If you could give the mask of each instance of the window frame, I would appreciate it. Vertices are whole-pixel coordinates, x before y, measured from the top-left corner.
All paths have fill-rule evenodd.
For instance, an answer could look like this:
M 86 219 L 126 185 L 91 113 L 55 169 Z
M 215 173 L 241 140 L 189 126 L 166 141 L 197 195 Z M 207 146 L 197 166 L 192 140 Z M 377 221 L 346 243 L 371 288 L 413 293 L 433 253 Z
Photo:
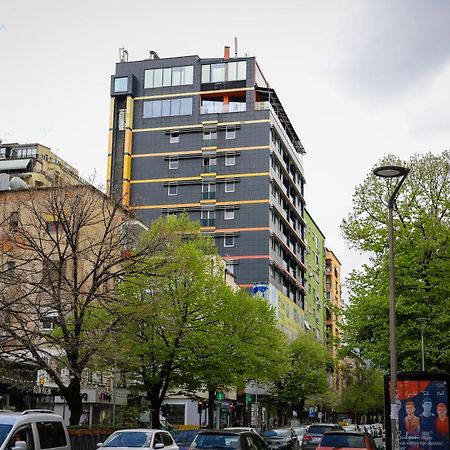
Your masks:
M 224 220 L 234 220 L 235 218 L 235 212 L 234 208 L 225 208 L 224 211 Z M 227 215 L 228 212 L 228 217 Z
M 178 184 L 176 183 L 170 183 L 168 184 L 168 188 L 167 195 L 170 196 L 174 196 L 178 195 Z M 176 190 L 174 191 L 176 192 L 172 192 L 172 189 Z
M 233 181 L 225 181 L 225 185 L 224 192 L 228 193 L 232 193 L 236 191 L 236 183 L 233 179 Z
M 172 144 L 176 144 L 180 142 L 180 133 L 178 132 L 171 132 L 169 136 L 169 143 Z
M 168 169 L 171 170 L 175 170 L 179 169 L 179 161 L 178 157 L 169 157 L 168 164 Z
M 223 246 L 229 248 L 234 247 L 235 245 L 235 236 L 233 235 L 227 234 L 229 235 L 225 234 L 224 237 Z M 227 244 L 227 239 L 231 239 L 231 244 Z
M 235 166 L 236 164 L 236 154 L 234 153 L 226 153 L 225 156 L 225 166 Z

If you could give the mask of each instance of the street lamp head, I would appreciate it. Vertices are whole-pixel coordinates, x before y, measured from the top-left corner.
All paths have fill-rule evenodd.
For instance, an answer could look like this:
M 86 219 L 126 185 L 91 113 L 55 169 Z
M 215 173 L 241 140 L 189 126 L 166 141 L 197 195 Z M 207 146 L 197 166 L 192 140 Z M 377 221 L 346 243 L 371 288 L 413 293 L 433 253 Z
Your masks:
M 395 178 L 403 176 L 405 176 L 409 173 L 410 169 L 399 166 L 382 166 L 378 167 L 373 170 L 373 174 L 376 176 L 386 178 Z

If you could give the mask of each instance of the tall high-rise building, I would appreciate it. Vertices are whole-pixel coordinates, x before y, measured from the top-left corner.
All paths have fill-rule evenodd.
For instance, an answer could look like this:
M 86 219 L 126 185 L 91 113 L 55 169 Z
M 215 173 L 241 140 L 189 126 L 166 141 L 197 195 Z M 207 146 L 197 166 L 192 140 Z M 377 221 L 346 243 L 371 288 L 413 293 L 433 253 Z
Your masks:
M 307 289 L 305 305 L 305 328 L 313 331 L 317 338 L 325 343 L 325 245 L 325 236 L 320 229 L 310 214 L 308 210 L 305 210 L 307 254 L 306 256 L 307 276 Z
M 227 46 L 223 58 L 203 59 L 197 56 L 160 58 L 152 51 L 149 59 L 129 62 L 125 57 L 117 65 L 111 81 L 111 104 L 107 182 L 111 195 L 119 196 L 124 204 L 133 208 L 141 219 L 147 223 L 159 216 L 187 212 L 194 219 L 201 221 L 202 230 L 214 237 L 218 249 L 239 285 L 267 298 L 277 311 L 279 321 L 288 334 L 294 336 L 304 327 L 305 265 L 304 174 L 302 164 L 303 146 L 276 93 L 269 85 L 254 57 L 231 57 Z

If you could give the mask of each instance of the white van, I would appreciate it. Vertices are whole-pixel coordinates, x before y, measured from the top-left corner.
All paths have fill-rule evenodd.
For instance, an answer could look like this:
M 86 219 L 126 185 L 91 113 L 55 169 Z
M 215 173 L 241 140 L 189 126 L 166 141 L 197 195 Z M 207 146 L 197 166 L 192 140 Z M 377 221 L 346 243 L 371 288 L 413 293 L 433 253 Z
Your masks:
M 29 410 L 22 412 L 0 411 L 0 450 L 71 450 L 69 434 L 65 425 L 62 417 L 49 410 Z

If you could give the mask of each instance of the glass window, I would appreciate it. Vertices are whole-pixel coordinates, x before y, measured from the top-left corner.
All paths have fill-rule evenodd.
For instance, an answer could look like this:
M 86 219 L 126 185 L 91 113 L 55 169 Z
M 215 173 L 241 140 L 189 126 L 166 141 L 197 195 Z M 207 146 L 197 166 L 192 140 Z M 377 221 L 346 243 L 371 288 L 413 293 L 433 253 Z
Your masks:
M 235 139 L 236 137 L 236 131 L 235 127 L 226 127 L 226 139 Z
M 128 77 L 121 77 L 119 78 L 115 78 L 114 83 L 114 92 L 126 92 L 128 89 Z
M 126 110 L 124 109 L 120 109 L 118 115 L 118 130 L 121 131 L 125 130 L 125 124 Z
M 161 435 L 162 435 L 162 439 L 163 443 L 165 446 L 169 446 L 174 444 L 173 440 L 170 434 L 165 432 L 162 432 Z
M 165 117 L 170 116 L 171 114 L 171 100 L 163 100 L 162 103 L 162 116 Z
M 182 84 L 181 82 L 181 78 L 182 72 L 184 68 L 182 67 L 175 67 L 173 68 L 172 69 L 172 85 L 174 86 L 178 86 Z
M 162 86 L 163 74 L 163 70 L 161 69 L 156 69 L 155 68 L 154 73 L 153 87 L 160 87 Z
M 228 74 L 228 81 L 233 81 L 237 80 L 237 63 L 235 62 L 231 62 L 227 64 Z
M 235 217 L 234 213 L 234 209 L 225 209 L 224 212 L 224 220 L 233 220 Z
M 202 83 L 209 83 L 210 81 L 210 65 L 202 65 L 202 74 L 201 79 Z
M 144 87 L 145 89 L 154 87 L 154 70 L 152 69 L 148 70 L 145 70 L 144 75 Z
M 180 139 L 179 134 L 178 132 L 174 132 L 170 134 L 169 142 L 172 144 L 175 143 L 179 143 Z
M 171 196 L 178 195 L 178 185 L 176 184 L 169 184 L 168 187 L 168 195 Z
M 144 102 L 143 103 L 143 118 L 151 118 L 152 116 L 152 102 L 150 101 L 146 101 Z
M 235 154 L 233 153 L 227 153 L 225 156 L 225 166 L 234 166 L 235 164 Z
M 65 433 L 64 428 L 61 422 L 37 422 L 36 424 L 38 432 L 41 449 L 48 449 L 67 446 L 67 442 Z
M 221 63 L 217 64 L 212 64 L 211 67 L 211 82 L 221 82 L 225 81 L 225 65 L 224 63 Z
M 182 85 L 186 85 L 193 84 L 193 66 L 184 66 L 183 69 L 181 83 Z
M 225 184 L 225 192 L 235 192 L 235 182 L 233 181 L 226 181 Z
M 225 235 L 224 238 L 224 247 L 234 247 L 234 236 L 232 235 Z
M 204 131 L 203 134 L 203 140 L 210 140 L 217 139 L 217 131 Z
M 178 169 L 179 167 L 179 162 L 178 158 L 170 158 L 169 161 L 169 169 Z
M 239 61 L 237 64 L 237 80 L 245 80 L 246 78 L 246 70 L 247 62 L 245 61 Z
M 163 85 L 164 87 L 171 86 L 172 84 L 172 68 L 164 68 L 163 71 Z
M 171 99 L 171 116 L 179 116 L 180 114 L 180 109 L 181 99 L 179 98 L 175 99 Z
M 156 100 L 152 102 L 152 117 L 161 117 L 162 109 L 162 101 L 160 100 Z
M 192 113 L 192 107 L 193 101 L 192 97 L 187 97 L 189 98 L 181 98 L 180 101 L 180 115 L 191 115 Z

